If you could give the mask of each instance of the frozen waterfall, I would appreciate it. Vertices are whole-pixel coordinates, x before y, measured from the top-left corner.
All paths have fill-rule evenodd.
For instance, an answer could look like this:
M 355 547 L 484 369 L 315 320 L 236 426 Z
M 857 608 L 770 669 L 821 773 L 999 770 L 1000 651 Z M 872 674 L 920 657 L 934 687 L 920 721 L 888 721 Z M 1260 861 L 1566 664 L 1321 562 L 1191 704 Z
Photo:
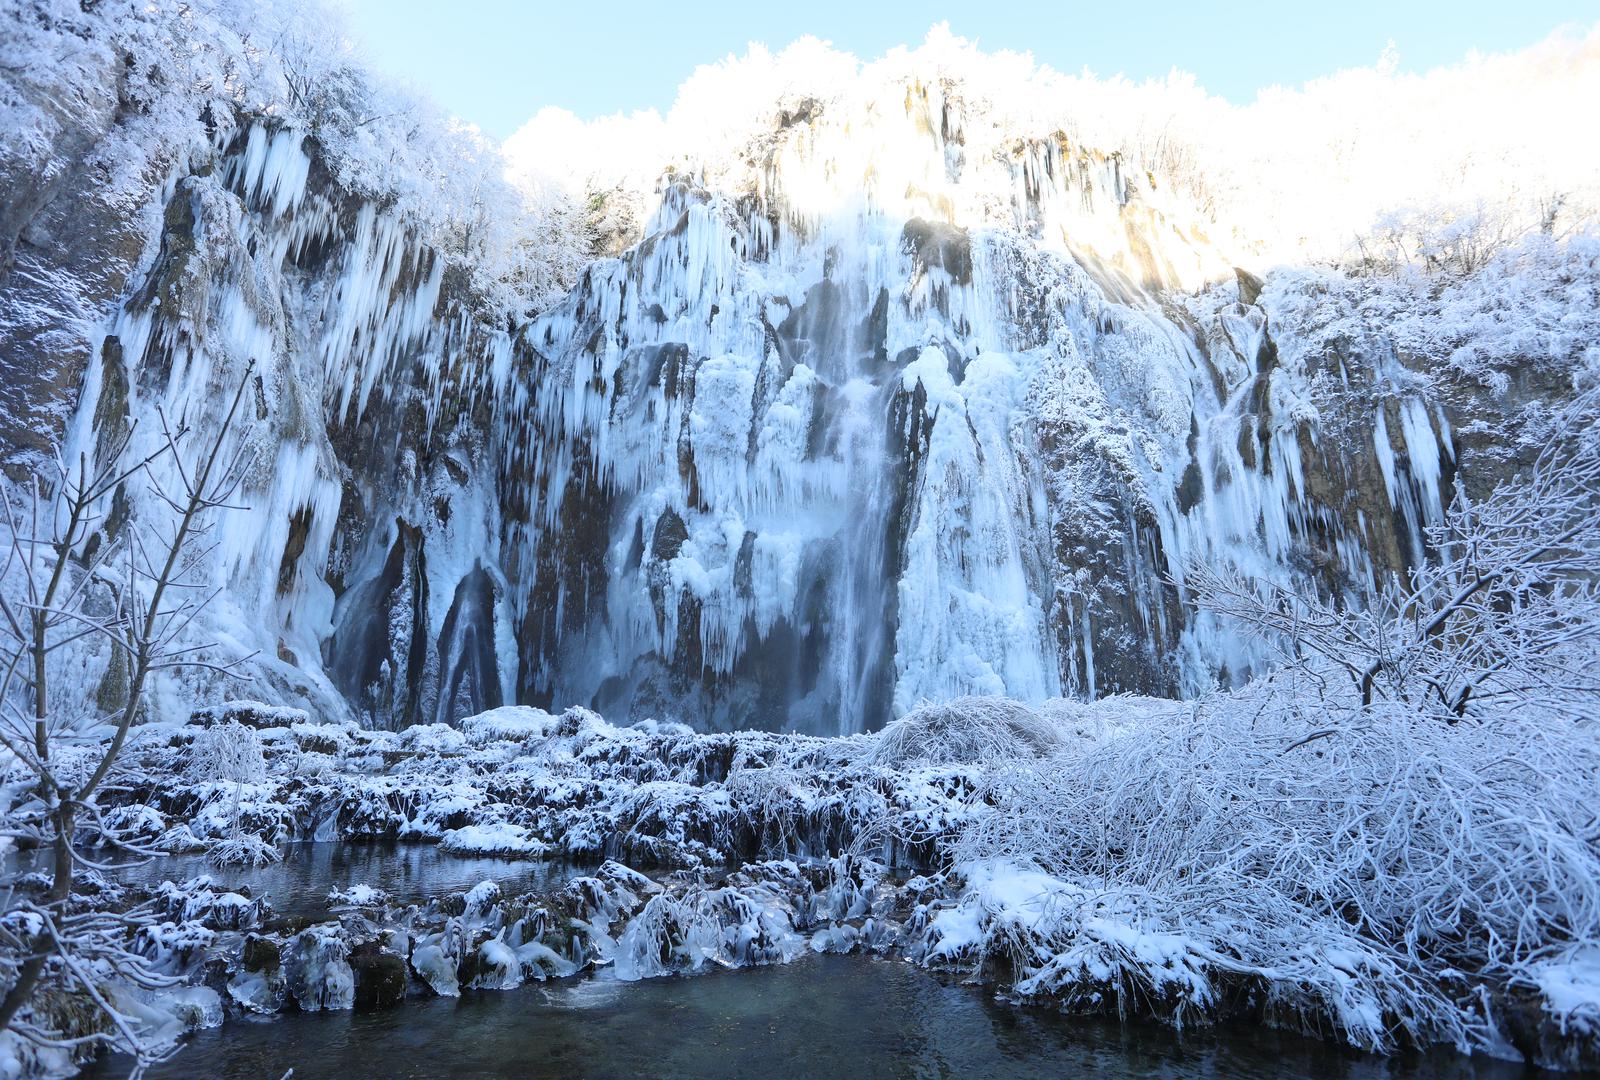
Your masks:
M 213 403 L 255 361 L 254 468 L 214 557 L 225 643 L 250 651 L 266 696 L 387 727 L 453 719 L 507 702 L 594 707 L 610 717 L 832 733 L 871 729 L 923 702 L 974 693 L 1030 699 L 1132 692 L 1178 695 L 1243 678 L 1260 665 L 1259 645 L 1185 603 L 1183 568 L 1199 560 L 1339 594 L 1415 565 L 1452 489 L 1455 454 L 1447 415 L 1419 398 L 1381 347 L 1338 360 L 1345 377 L 1377 390 L 1357 424 L 1318 416 L 1307 388 L 1329 361 L 1273 325 L 1273 295 L 1206 241 L 1195 211 L 1156 174 L 1057 136 L 1008 142 L 972 135 L 959 93 L 913 81 L 899 98 L 785 119 L 764 139 L 748 173 L 667 172 L 643 236 L 619 257 L 593 262 L 564 302 L 512 330 L 478 323 L 438 257 L 389 209 L 340 189 L 300 133 L 256 123 L 219 150 L 222 168 L 171 184 L 164 230 L 87 371 L 72 448 L 95 449 L 98 425 Z

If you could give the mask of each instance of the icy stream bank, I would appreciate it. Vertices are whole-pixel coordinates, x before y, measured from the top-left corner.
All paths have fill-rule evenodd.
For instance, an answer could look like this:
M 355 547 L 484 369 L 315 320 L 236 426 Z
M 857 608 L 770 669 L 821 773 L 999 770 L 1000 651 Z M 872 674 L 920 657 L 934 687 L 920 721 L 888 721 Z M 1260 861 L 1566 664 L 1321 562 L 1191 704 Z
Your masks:
M 1404 922 L 1357 926 L 1323 910 L 1338 897 L 1277 894 L 1265 870 L 1234 858 L 1204 872 L 1242 874 L 1232 903 L 1199 876 L 1188 882 L 1145 877 L 1122 829 L 1156 838 L 1145 826 L 1100 814 L 1108 857 L 1050 855 L 1050 843 L 1029 841 L 1038 857 L 1018 858 L 984 839 L 1019 796 L 1047 829 L 1049 783 L 1078 784 L 1092 798 L 1107 762 L 1131 751 L 1156 755 L 1186 794 L 1161 794 L 1170 777 L 1147 763 L 1142 783 L 1166 812 L 1187 801 L 1190 824 L 1163 840 L 1174 853 L 1220 829 L 1248 846 L 1254 829 L 1281 827 L 1201 811 L 1207 770 L 1239 768 L 1209 752 L 1193 772 L 1180 747 L 1238 742 L 1231 715 L 1277 746 L 1288 739 L 1249 700 L 1212 702 L 1220 720 L 1198 721 L 1193 706 L 1151 699 L 1056 704 L 1045 710 L 990 699 L 922 712 L 878 735 L 828 739 L 751 732 L 711 735 L 659 723 L 617 729 L 590 712 L 510 707 L 467 719 L 460 729 L 425 725 L 396 733 L 310 722 L 292 711 L 242 704 L 201 714 L 191 725 L 143 729 L 108 819 L 168 852 L 196 852 L 243 833 L 271 844 L 321 839 L 294 852 L 374 851 L 370 842 L 423 841 L 431 870 L 412 878 L 374 863 L 369 874 L 329 878 L 324 908 L 274 913 L 272 898 L 240 884 L 279 872 L 220 870 L 192 879 L 193 861 L 154 862 L 140 883 L 90 878 L 83 893 L 110 909 L 153 903 L 161 917 L 137 939 L 140 951 L 189 984 L 176 998 L 151 998 L 150 1013 L 178 1026 L 218 1024 L 227 1016 L 368 1009 L 593 975 L 623 982 L 716 969 L 781 965 L 822 952 L 893 957 L 993 987 L 1011 1002 L 1049 1004 L 1082 1014 L 1154 1018 L 1184 1030 L 1237 1020 L 1306 1031 L 1369 1050 L 1442 1046 L 1576 1067 L 1592 1064 L 1600 1002 L 1585 990 L 1582 949 L 1552 938 L 1506 976 L 1461 974 L 1475 947 L 1457 938 L 1406 946 Z M 191 752 L 198 732 L 222 721 L 262 746 L 268 780 L 236 787 L 195 776 Z M 1313 787 L 1328 766 L 1306 755 L 1304 776 L 1245 766 L 1270 791 L 1286 783 L 1342 814 L 1349 795 Z M 1542 903 L 1566 881 L 1522 871 L 1524 893 Z M 1385 859 L 1431 859 L 1424 834 Z M 456 857 L 485 874 L 445 874 Z M 1428 968 L 1410 964 L 1414 948 L 1430 949 Z M 1470 756 L 1476 744 L 1456 733 L 1451 744 Z M 394 862 L 417 859 L 404 844 Z

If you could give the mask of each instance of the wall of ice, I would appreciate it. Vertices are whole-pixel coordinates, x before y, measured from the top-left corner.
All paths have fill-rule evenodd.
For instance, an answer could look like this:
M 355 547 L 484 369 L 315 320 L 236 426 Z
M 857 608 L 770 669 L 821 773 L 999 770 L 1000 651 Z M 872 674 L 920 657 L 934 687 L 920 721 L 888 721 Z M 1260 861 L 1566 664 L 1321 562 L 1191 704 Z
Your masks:
M 218 593 L 195 635 L 213 644 L 199 655 L 220 661 L 249 655 L 243 687 L 205 672 L 161 681 L 155 709 L 172 715 L 221 696 L 263 697 L 388 727 L 438 719 L 499 704 L 507 698 L 508 614 L 494 541 L 500 527 L 492 473 L 470 468 L 488 400 L 509 377 L 509 337 L 479 324 L 443 286 L 444 263 L 399 215 L 334 183 L 304 133 L 264 123 L 246 126 L 209 167 L 174 177 L 163 193 L 165 217 L 89 364 L 65 447 L 67 456 L 107 454 L 117 432 L 133 427 L 127 460 L 139 461 L 160 447 L 165 424 L 190 426 L 189 453 L 214 432 L 242 381 L 245 401 L 222 453 L 225 461 L 240 447 L 245 470 L 234 510 L 218 514 L 214 533 L 198 549 Z M 107 499 L 105 533 L 127 527 L 169 535 L 173 512 L 152 490 L 177 490 L 176 462 L 168 455 Z
M 969 148 L 960 96 L 913 82 L 903 100 L 842 116 L 807 115 L 774 132 L 743 191 L 707 190 L 700 175 L 669 175 L 643 241 L 618 259 L 596 263 L 566 302 L 522 331 L 536 362 L 527 400 L 505 430 L 508 486 L 524 491 L 529 513 L 507 531 L 508 576 L 531 587 L 515 595 L 524 700 L 589 704 L 614 717 L 668 716 L 711 727 L 774 726 L 833 733 L 875 726 L 923 700 L 992 692 L 1026 699 L 1130 691 L 1178 694 L 1245 677 L 1262 662 L 1258 645 L 1186 606 L 1180 579 L 1192 559 L 1231 566 L 1255 577 L 1350 592 L 1423 557 L 1421 530 L 1448 497 L 1449 427 L 1397 390 L 1378 398 L 1371 438 L 1322 447 L 1305 364 L 1284 364 L 1250 276 L 1183 306 L 1172 299 L 1236 274 L 1156 177 L 1059 137 Z M 1386 499 L 1369 511 L 1348 480 L 1376 459 Z
M 619 258 L 596 261 L 566 300 L 513 333 L 488 325 L 399 215 L 334 183 L 303 133 L 258 123 L 164 193 L 166 217 L 86 376 L 68 452 L 104 453 L 110 431 L 137 419 L 134 455 L 153 448 L 162 415 L 214 420 L 253 361 L 241 440 L 250 472 L 206 559 L 220 596 L 208 617 L 217 658 L 252 653 L 246 692 L 381 726 L 452 720 L 506 702 L 591 706 L 619 721 L 655 716 L 712 728 L 765 727 L 828 733 L 870 729 L 924 701 L 982 692 L 1028 699 L 1134 691 L 1176 695 L 1245 677 L 1263 661 L 1257 644 L 1191 609 L 1180 580 L 1191 560 L 1346 594 L 1426 558 L 1423 530 L 1450 497 L 1455 451 L 1448 421 L 1380 348 L 1330 358 L 1275 327 L 1272 295 L 1206 240 L 1200 216 L 1154 174 L 1056 135 L 1006 142 L 969 130 L 959 92 L 911 80 L 902 99 L 787 117 L 750 154 L 747 176 L 669 173 L 643 238 Z M 1365 416 L 1321 416 L 1309 389 L 1333 367 L 1360 390 Z M 241 690 L 195 679 L 164 682 L 156 707 L 171 712 Z M 134 518 L 159 529 L 167 508 L 131 490 Z

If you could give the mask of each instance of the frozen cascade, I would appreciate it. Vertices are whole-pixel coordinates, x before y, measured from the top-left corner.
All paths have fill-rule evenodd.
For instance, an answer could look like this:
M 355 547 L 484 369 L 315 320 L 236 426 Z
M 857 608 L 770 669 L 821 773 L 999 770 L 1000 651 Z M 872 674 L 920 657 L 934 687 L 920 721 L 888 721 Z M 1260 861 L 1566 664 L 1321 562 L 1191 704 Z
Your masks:
M 128 456 L 144 457 L 161 444 L 162 415 L 204 430 L 215 423 L 245 379 L 242 415 L 222 458 L 242 444 L 248 465 L 236 510 L 223 517 L 209 561 L 219 594 L 210 628 L 225 655 L 251 654 L 258 694 L 335 717 L 348 711 L 382 726 L 431 715 L 438 686 L 461 689 L 469 711 L 501 702 L 500 664 L 479 661 L 508 651 L 503 586 L 488 590 L 488 605 L 501 604 L 499 624 L 482 610 L 485 591 L 475 578 L 460 600 L 452 550 L 468 571 L 480 560 L 499 565 L 483 538 L 495 532 L 491 495 L 469 482 L 450 500 L 455 519 L 430 522 L 416 507 L 458 460 L 439 461 L 447 443 L 458 458 L 461 424 L 509 376 L 508 337 L 463 318 L 459 303 L 443 295 L 443 263 L 397 214 L 341 188 L 318 163 L 313 145 L 301 132 L 256 122 L 220 151 L 219 168 L 176 179 L 168 188 L 165 221 L 85 373 L 67 452 L 104 453 L 113 429 L 137 421 Z M 428 610 L 406 610 L 370 587 L 383 577 L 391 548 L 401 535 L 429 536 L 437 558 L 436 582 L 411 581 Z M 177 712 L 218 694 L 202 685 L 163 683 L 161 709 Z M 450 613 L 463 607 L 474 613 L 480 632 L 451 630 Z M 159 525 L 169 510 L 152 497 L 133 509 Z M 155 465 L 170 484 L 170 460 Z
M 702 176 L 669 175 L 642 244 L 594 267 L 568 300 L 522 332 L 537 359 L 525 419 L 507 433 L 507 473 L 534 509 L 509 535 L 513 576 L 533 583 L 519 598 L 522 700 L 589 704 L 609 716 L 668 717 L 715 728 L 757 726 L 835 733 L 875 726 L 921 702 L 977 692 L 1034 700 L 1065 693 L 1183 692 L 1248 674 L 1258 645 L 1189 612 L 1167 579 L 1192 559 L 1224 563 L 1272 581 L 1303 573 L 1308 545 L 1326 546 L 1330 582 L 1373 580 L 1368 538 L 1307 496 L 1302 431 L 1315 451 L 1317 436 L 1293 401 L 1300 373 L 1281 369 L 1262 306 L 1235 302 L 1199 333 L 1161 304 L 1161 292 L 1234 272 L 1194 231 L 1171 224 L 1182 211 L 1153 178 L 1141 186 L 1116 159 L 1047 138 L 990 159 L 966 155 L 960 101 L 919 83 L 908 88 L 904 109 L 810 119 L 778 133 L 750 193 L 708 191 Z M 1391 487 L 1389 505 L 1413 526 L 1442 507 L 1438 444 L 1409 401 L 1406 440 L 1429 439 Z
M 253 360 L 243 429 L 253 467 L 213 556 L 217 637 L 230 652 L 255 651 L 256 696 L 380 727 L 449 721 L 510 702 L 594 708 L 611 717 L 833 733 L 873 728 L 923 702 L 976 693 L 1031 699 L 1132 692 L 1178 695 L 1249 675 L 1261 646 L 1187 606 L 1179 580 L 1194 560 L 1347 593 L 1427 557 L 1422 532 L 1451 497 L 1456 455 L 1448 416 L 1383 355 L 1353 361 L 1379 390 L 1364 424 L 1337 429 L 1309 404 L 1315 354 L 1274 325 L 1275 299 L 1205 238 L 1197 211 L 1157 174 L 1055 135 L 997 145 L 970 128 L 959 87 L 910 80 L 902 96 L 786 119 L 753 146 L 746 176 L 668 171 L 641 241 L 618 257 L 592 263 L 567 299 L 513 332 L 480 322 L 443 263 L 393 210 L 339 187 L 302 133 L 258 122 L 219 150 L 219 167 L 169 184 L 166 219 L 84 379 L 70 448 L 103 450 L 106 421 L 139 418 L 139 454 L 159 435 L 158 415 L 215 415 Z M 177 711 L 210 693 L 203 685 L 164 685 L 159 707 Z

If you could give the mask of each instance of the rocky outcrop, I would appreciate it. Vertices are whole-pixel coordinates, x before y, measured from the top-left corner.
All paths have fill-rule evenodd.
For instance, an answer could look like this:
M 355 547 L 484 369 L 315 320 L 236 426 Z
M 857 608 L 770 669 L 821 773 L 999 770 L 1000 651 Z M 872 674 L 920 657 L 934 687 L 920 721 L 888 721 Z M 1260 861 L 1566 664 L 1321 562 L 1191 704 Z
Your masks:
M 92 38 L 65 33 L 60 40 L 70 55 L 54 58 L 76 76 L 63 80 L 60 70 L 38 65 L 8 73 L 21 99 L 7 102 L 8 109 L 32 121 L 37 137 L 25 143 L 7 144 L 0 156 L 0 468 L 17 477 L 61 439 L 93 351 L 101 345 L 92 332 L 123 293 L 147 243 L 159 202 L 154 196 L 163 179 L 159 161 L 135 182 L 147 196 L 143 204 L 116 200 L 107 189 L 110 165 L 97 151 L 105 150 L 133 107 L 121 57 Z

